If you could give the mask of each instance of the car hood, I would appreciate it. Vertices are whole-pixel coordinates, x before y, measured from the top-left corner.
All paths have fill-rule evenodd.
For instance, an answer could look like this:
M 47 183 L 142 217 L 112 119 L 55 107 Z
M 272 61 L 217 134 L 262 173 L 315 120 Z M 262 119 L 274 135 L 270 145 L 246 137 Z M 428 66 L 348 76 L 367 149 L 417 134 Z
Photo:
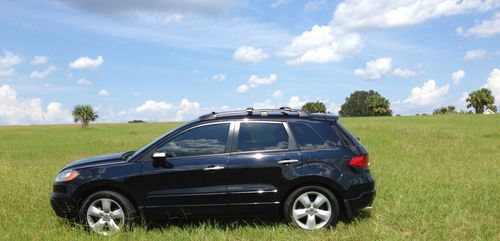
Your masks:
M 118 153 L 91 157 L 75 161 L 65 166 L 61 171 L 68 169 L 74 169 L 88 167 L 100 165 L 105 165 L 124 162 L 124 161 L 121 157 L 127 152 L 121 152 L 123 153 Z

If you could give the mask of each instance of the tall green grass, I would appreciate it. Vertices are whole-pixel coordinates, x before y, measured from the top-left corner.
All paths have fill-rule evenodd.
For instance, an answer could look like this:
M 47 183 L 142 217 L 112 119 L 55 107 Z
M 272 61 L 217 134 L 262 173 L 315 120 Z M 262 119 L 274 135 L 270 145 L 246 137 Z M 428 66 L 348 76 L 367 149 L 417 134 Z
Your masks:
M 233 221 L 209 220 L 168 225 L 152 228 L 139 227 L 130 232 L 107 238 L 86 233 L 81 227 L 70 224 L 53 214 L 49 202 L 53 179 L 62 166 L 76 159 L 101 154 L 137 149 L 180 123 L 112 124 L 94 125 L 85 130 L 73 125 L 15 127 L 0 127 L 0 240 L 346 240 L 500 240 L 500 127 L 500 115 L 444 115 L 436 116 L 366 118 L 345 118 L 340 121 L 361 139 L 370 152 L 371 169 L 377 181 L 377 197 L 371 213 L 364 213 L 348 224 L 340 222 L 335 228 L 310 232 L 289 227 L 281 222 L 263 221 Z

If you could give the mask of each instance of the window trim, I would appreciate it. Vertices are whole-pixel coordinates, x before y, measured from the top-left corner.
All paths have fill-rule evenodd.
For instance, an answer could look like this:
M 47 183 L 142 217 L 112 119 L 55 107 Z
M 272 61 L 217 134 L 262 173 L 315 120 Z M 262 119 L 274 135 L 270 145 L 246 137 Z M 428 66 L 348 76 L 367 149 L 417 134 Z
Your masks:
M 282 152 L 294 151 L 298 150 L 293 137 L 290 131 L 286 122 L 284 121 L 274 121 L 252 120 L 243 120 L 241 121 L 235 121 L 234 125 L 235 123 L 233 134 L 231 150 L 231 155 L 236 154 L 246 154 L 259 153 Z M 238 142 L 240 126 L 241 123 L 254 123 L 281 124 L 283 127 L 288 137 L 288 147 L 285 149 L 274 149 L 262 150 L 242 151 L 238 151 Z
M 232 142 L 231 137 L 234 130 L 234 121 L 225 121 L 221 122 L 215 122 L 205 123 L 198 125 L 193 126 L 181 131 L 170 137 L 166 139 L 159 142 L 153 149 L 153 153 L 157 151 L 160 147 L 182 134 L 191 130 L 202 127 L 211 125 L 224 124 L 229 124 L 229 127 L 224 151 L 221 153 L 212 154 L 194 155 L 178 157 L 167 157 L 166 160 L 170 160 L 174 159 L 178 160 L 180 159 L 195 158 L 206 157 L 211 156 L 226 155 L 231 152 L 230 151 L 231 143 Z

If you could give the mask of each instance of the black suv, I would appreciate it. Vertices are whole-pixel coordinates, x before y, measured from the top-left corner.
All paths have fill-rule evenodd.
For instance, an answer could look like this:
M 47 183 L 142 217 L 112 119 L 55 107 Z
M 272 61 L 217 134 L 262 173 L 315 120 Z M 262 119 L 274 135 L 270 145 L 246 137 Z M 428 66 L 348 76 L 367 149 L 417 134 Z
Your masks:
M 368 153 L 364 146 L 338 122 L 338 117 L 330 114 L 313 114 L 287 108 L 254 110 L 250 108 L 246 110 L 207 114 L 174 129 L 137 151 L 102 156 L 76 161 L 64 167 L 56 177 L 51 198 L 52 207 L 57 215 L 72 219 L 81 220 L 88 229 L 104 235 L 112 234 L 127 228 L 136 221 L 196 217 L 283 217 L 288 222 L 299 227 L 311 230 L 335 225 L 341 215 L 349 220 L 354 210 L 370 207 L 375 196 L 374 180 L 369 171 Z

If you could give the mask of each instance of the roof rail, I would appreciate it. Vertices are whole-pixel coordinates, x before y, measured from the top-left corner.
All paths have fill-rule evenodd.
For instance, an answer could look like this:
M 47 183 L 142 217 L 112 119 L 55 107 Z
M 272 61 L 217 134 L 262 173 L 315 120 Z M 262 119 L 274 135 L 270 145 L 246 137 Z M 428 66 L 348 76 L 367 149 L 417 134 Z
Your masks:
M 254 109 L 253 107 L 249 107 L 244 110 L 240 110 L 220 112 L 213 112 L 200 116 L 199 119 L 215 119 L 223 117 L 236 116 L 246 116 L 259 115 L 265 117 L 272 115 L 282 115 L 287 116 L 292 115 L 300 117 L 309 117 L 317 119 L 321 119 L 325 118 L 330 119 L 334 116 L 330 114 L 319 114 L 309 113 L 304 111 L 300 109 L 293 109 L 289 107 L 281 107 L 277 109 L 272 109 L 268 108 L 262 109 Z

